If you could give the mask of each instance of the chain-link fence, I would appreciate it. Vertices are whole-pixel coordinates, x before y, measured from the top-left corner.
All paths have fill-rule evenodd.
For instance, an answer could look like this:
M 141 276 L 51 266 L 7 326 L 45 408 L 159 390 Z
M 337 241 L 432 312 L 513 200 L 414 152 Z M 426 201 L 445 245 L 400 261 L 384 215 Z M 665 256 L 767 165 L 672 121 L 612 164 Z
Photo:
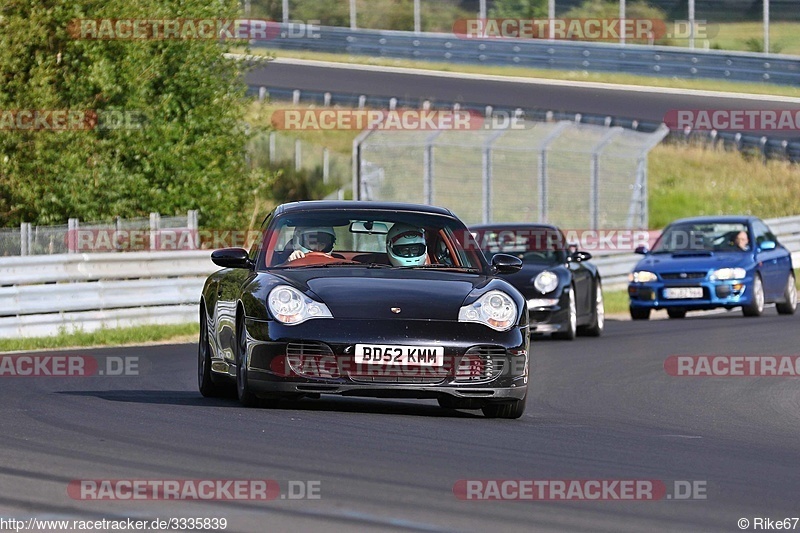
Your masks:
M 74 218 L 69 220 L 68 225 L 36 226 L 29 223 L 22 223 L 19 228 L 0 228 L 0 256 L 17 256 L 131 251 L 177 249 L 178 243 L 183 235 L 185 242 L 180 243 L 180 249 L 195 249 L 199 247 L 198 224 L 198 211 L 187 211 L 187 216 L 176 216 L 162 217 L 157 213 L 151 213 L 149 218 L 122 219 L 118 217 L 112 222 L 82 222 Z
M 467 223 L 514 222 L 547 222 L 566 227 L 594 229 L 615 228 L 647 228 L 647 153 L 669 133 L 665 126 L 652 134 L 617 128 L 562 122 L 524 122 L 524 128 L 471 131 L 387 131 L 375 130 L 359 139 L 356 150 L 359 158 L 354 196 L 363 200 L 378 200 L 434 204 L 449 208 Z
M 312 143 L 284 134 L 274 131 L 256 135 L 251 141 L 249 153 L 251 166 L 261 168 L 266 168 L 271 165 L 290 165 L 297 170 L 303 170 L 321 173 L 324 183 L 334 186 L 338 189 L 333 196 L 340 196 L 342 187 L 349 186 L 352 174 L 352 160 L 350 156 L 346 156 L 330 150 L 322 145 Z

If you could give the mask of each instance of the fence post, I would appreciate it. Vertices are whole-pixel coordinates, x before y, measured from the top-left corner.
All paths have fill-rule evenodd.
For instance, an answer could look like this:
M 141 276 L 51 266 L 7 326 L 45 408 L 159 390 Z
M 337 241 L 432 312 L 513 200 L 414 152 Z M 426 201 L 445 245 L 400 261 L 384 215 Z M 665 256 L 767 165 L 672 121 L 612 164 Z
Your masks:
M 272 131 L 269 135 L 269 158 L 271 165 L 274 161 L 276 150 L 276 132 Z
M 120 216 L 115 216 L 115 237 L 114 241 L 116 250 L 121 252 L 121 242 L 120 244 L 119 239 L 122 229 L 122 220 Z
M 424 204 L 433 205 L 434 201 L 434 159 L 433 150 L 435 139 L 442 133 L 442 129 L 434 132 L 425 139 L 425 146 L 423 154 L 423 192 Z
M 20 226 L 20 256 L 26 256 L 30 254 L 30 237 L 31 227 L 30 223 L 22 222 Z
M 491 198 L 492 178 L 492 145 L 496 139 L 505 133 L 505 130 L 499 129 L 487 138 L 483 146 L 482 163 L 482 187 L 483 191 L 482 214 L 482 223 L 486 224 L 492 222 L 492 202 Z
M 329 159 L 329 151 L 326 146 L 323 150 L 323 183 L 327 184 L 329 181 L 330 162 Z
M 149 249 L 152 251 L 156 251 L 158 248 L 158 232 L 160 228 L 160 213 L 150 213 L 150 230 Z
M 68 218 L 68 237 L 67 241 L 68 249 L 67 253 L 70 254 L 76 253 L 78 246 L 78 242 L 79 220 L 76 218 Z
M 622 133 L 623 128 L 619 127 L 614 127 L 604 134 L 595 146 L 592 147 L 592 152 L 590 166 L 590 204 L 589 208 L 590 212 L 590 229 L 595 230 L 599 228 L 599 158 L 600 154 L 604 148 L 613 138 Z
M 568 121 L 560 121 L 553 129 L 542 141 L 540 149 L 540 153 L 538 169 L 538 186 L 539 194 L 538 215 L 540 223 L 546 223 L 548 215 L 547 208 L 548 185 L 547 174 L 547 153 L 549 149 L 549 145 L 566 129 L 572 127 L 573 123 Z
M 300 139 L 295 139 L 295 170 L 299 172 L 302 167 L 302 148 Z

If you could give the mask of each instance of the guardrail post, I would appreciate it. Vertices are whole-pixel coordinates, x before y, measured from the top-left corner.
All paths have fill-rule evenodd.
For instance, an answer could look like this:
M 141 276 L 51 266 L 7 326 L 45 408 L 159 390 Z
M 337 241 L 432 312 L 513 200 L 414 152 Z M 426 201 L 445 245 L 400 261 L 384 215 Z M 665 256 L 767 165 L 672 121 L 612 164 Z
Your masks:
M 300 139 L 295 139 L 295 168 L 298 172 L 302 167 L 302 148 Z
M 299 105 L 301 92 L 299 91 L 301 90 L 294 90 L 293 93 L 293 105 Z
M 259 89 L 258 98 L 260 102 L 263 102 L 266 98 L 268 93 L 266 87 L 260 87 Z
M 158 250 L 158 233 L 160 229 L 160 213 L 150 213 L 150 221 L 149 225 L 150 231 L 149 248 L 152 252 Z
M 329 151 L 326 146 L 323 150 L 323 183 L 328 183 L 329 179 Z
M 78 243 L 79 221 L 77 218 L 68 218 L 68 237 L 67 241 L 68 249 L 67 253 L 70 254 L 76 253 L 78 249 Z

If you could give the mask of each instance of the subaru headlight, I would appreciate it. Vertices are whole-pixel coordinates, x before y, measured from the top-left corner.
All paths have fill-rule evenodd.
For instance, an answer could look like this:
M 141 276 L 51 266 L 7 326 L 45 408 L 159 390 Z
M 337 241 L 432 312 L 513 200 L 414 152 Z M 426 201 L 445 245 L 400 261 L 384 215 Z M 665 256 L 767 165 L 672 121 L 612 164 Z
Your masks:
M 644 283 L 656 281 L 657 277 L 655 273 L 648 271 L 635 271 L 629 275 L 629 281 L 635 283 Z
M 716 281 L 742 279 L 746 277 L 746 270 L 742 268 L 722 268 L 713 271 L 710 278 L 711 280 Z
M 534 287 L 543 294 L 550 293 L 556 289 L 558 285 L 558 276 L 553 272 L 545 270 L 539 274 L 534 279 Z
M 292 287 L 285 285 L 279 285 L 271 290 L 267 299 L 269 309 L 275 319 L 279 322 L 290 325 L 300 324 L 310 319 L 319 318 L 333 318 L 332 314 L 325 304 L 311 299 L 300 291 Z
M 488 292 L 479 298 L 473 303 L 468 305 L 462 306 L 459 311 L 458 322 L 474 322 L 483 324 L 497 331 L 505 331 L 511 329 L 516 322 L 517 316 L 517 307 L 512 298 L 507 294 L 498 290 L 493 290 Z

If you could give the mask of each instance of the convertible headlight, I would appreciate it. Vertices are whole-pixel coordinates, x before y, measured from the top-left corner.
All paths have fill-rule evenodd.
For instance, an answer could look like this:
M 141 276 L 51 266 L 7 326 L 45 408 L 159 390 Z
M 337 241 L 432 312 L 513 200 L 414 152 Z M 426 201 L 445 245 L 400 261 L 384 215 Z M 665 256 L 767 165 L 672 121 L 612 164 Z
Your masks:
M 558 285 L 558 276 L 553 272 L 545 270 L 536 276 L 534 280 L 534 287 L 540 292 L 544 294 L 554 291 Z
M 292 325 L 301 323 L 313 318 L 333 318 L 332 314 L 325 304 L 316 301 L 310 298 L 295 288 L 285 285 L 279 285 L 272 289 L 267 299 L 269 309 L 275 319 L 282 323 Z
M 458 321 L 461 322 L 475 322 L 483 324 L 497 331 L 505 331 L 511 329 L 516 322 L 517 316 L 517 307 L 512 298 L 506 293 L 497 290 L 493 290 L 488 292 L 479 298 L 474 303 L 460 307 Z
M 710 279 L 714 281 L 732 280 L 737 279 L 742 279 L 746 277 L 746 273 L 745 269 L 741 268 L 721 268 L 723 269 L 718 269 L 712 272 Z
M 653 272 L 645 271 L 635 271 L 629 275 L 629 281 L 635 283 L 643 283 L 652 282 L 657 280 L 657 276 Z

